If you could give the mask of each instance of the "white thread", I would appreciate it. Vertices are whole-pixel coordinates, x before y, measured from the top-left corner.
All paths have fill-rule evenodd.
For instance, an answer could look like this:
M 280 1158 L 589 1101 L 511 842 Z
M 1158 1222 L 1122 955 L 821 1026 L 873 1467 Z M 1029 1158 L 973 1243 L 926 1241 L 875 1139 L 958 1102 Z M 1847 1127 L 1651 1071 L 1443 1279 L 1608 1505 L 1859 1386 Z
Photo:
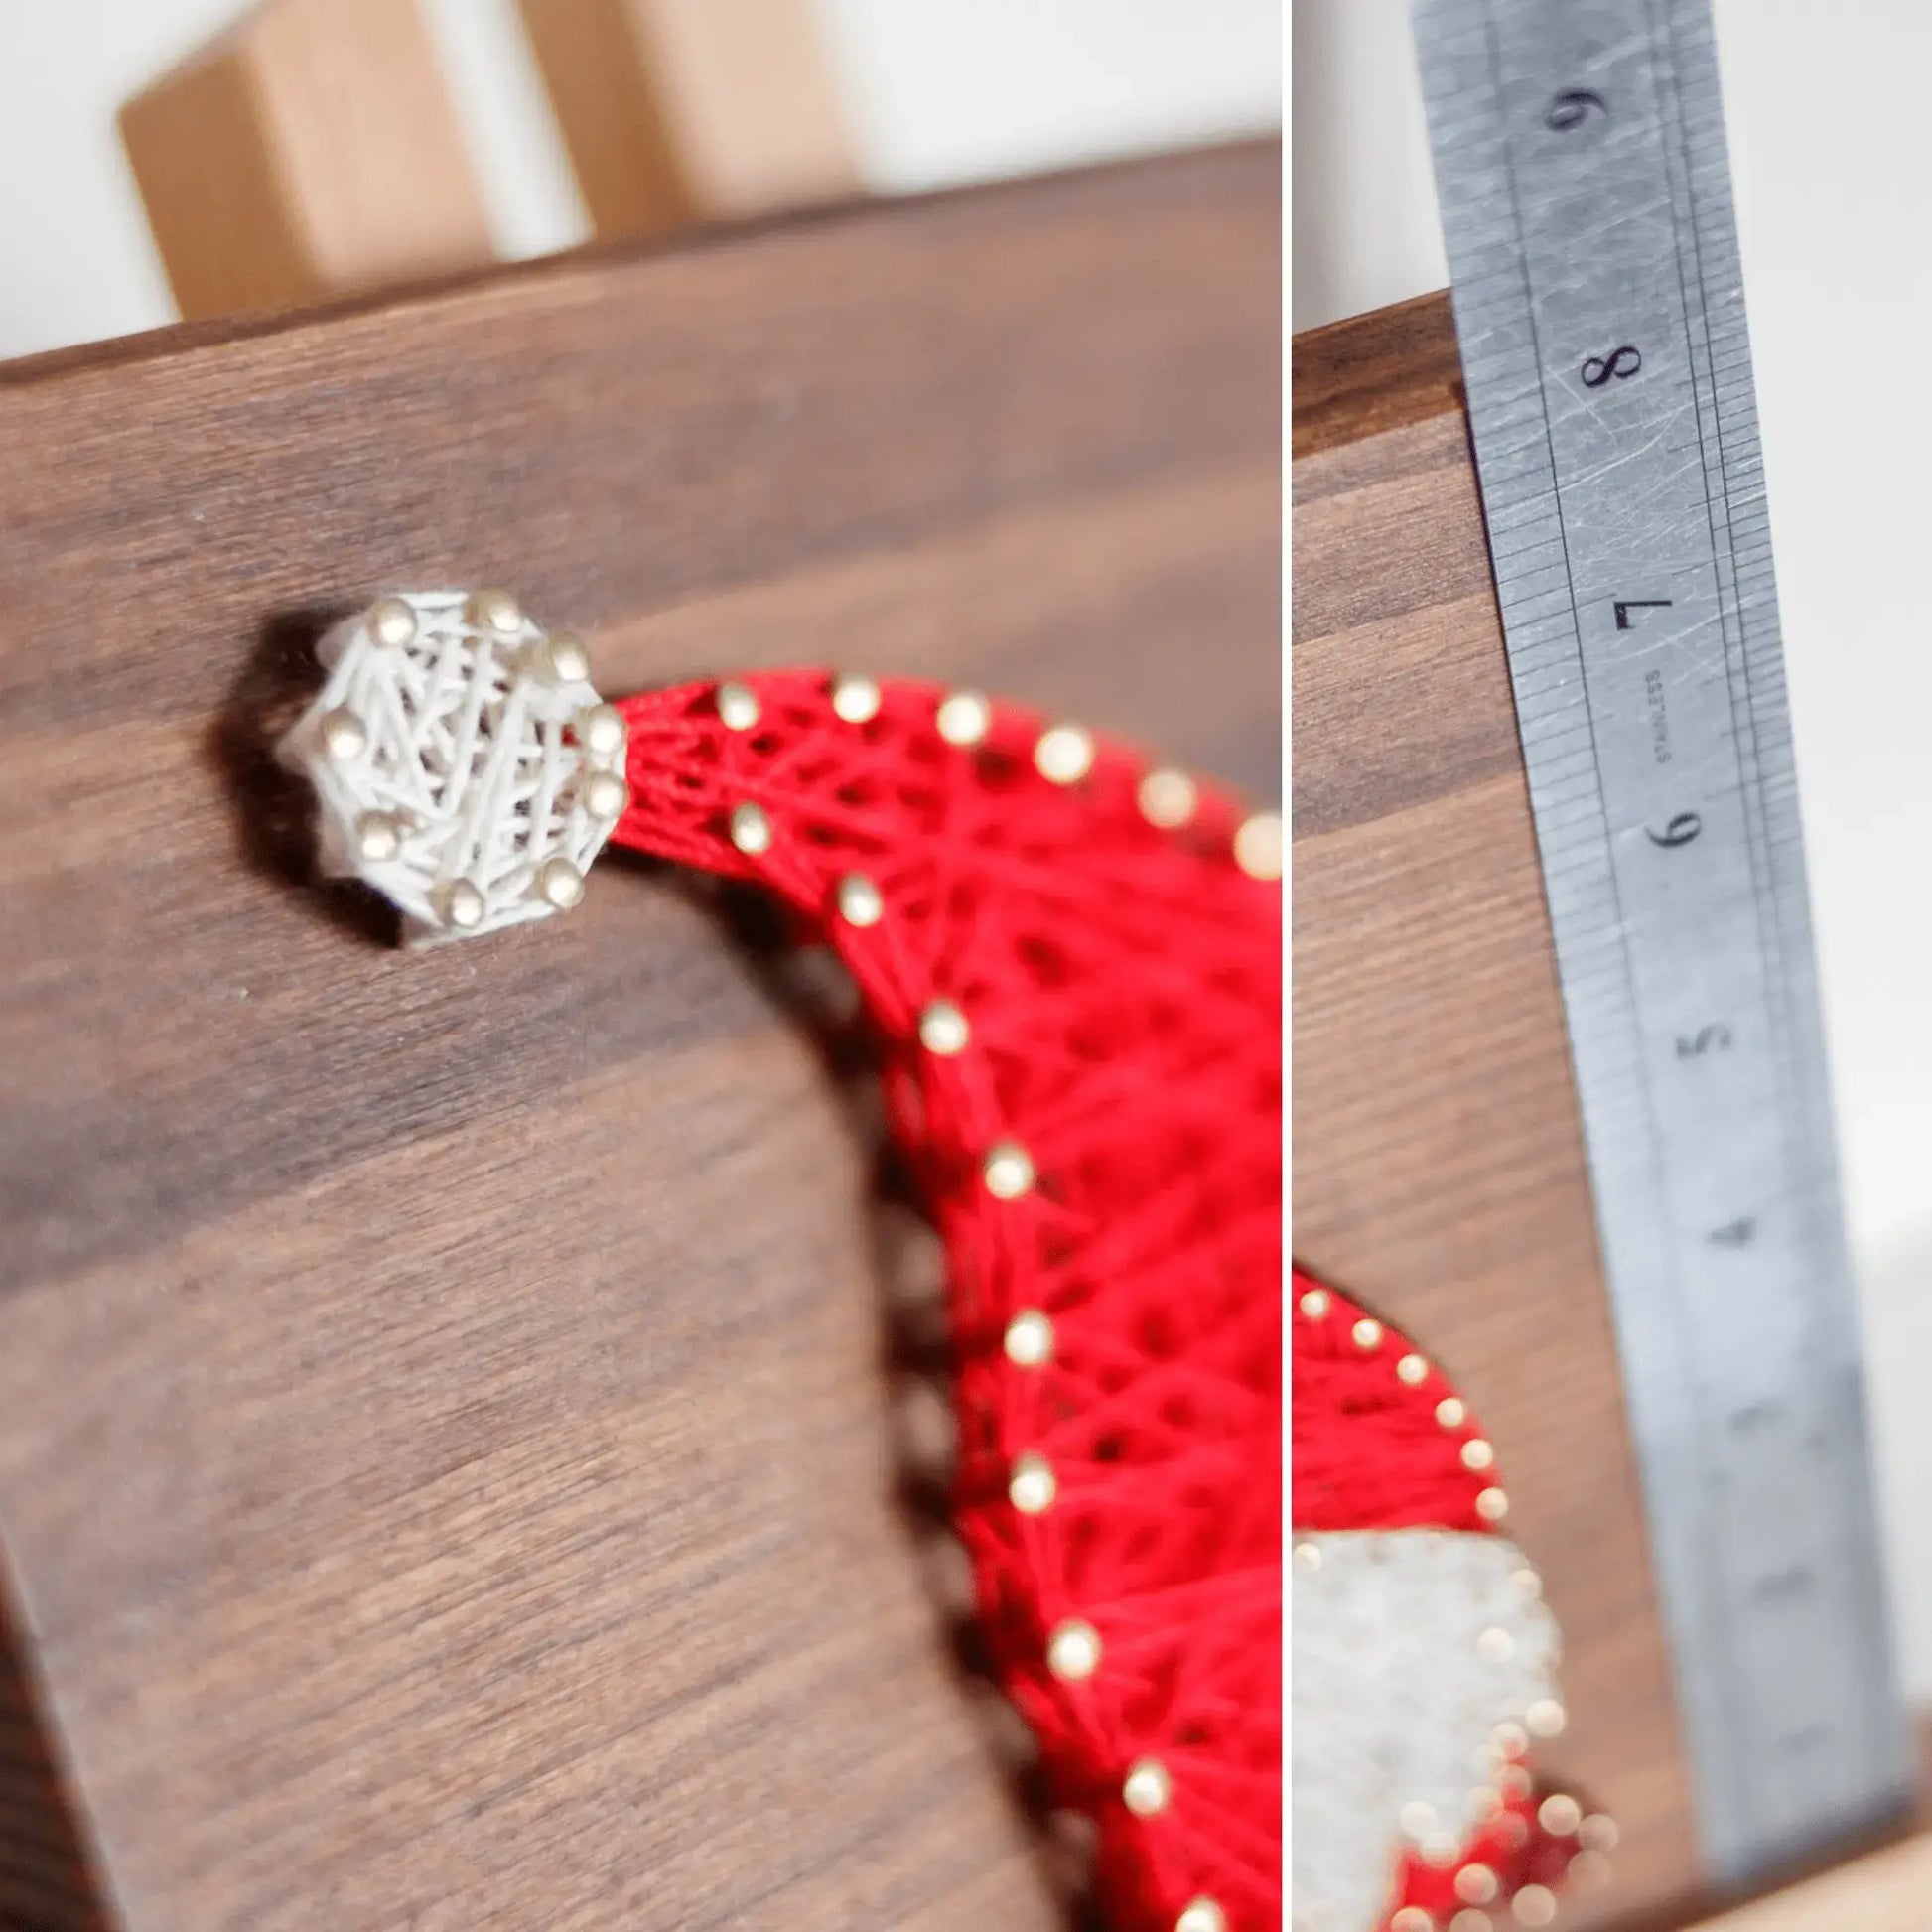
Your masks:
M 1479 1779 L 1471 1768 L 1489 1750 L 1495 1725 L 1556 1695 L 1557 1628 L 1546 1607 L 1511 1580 L 1525 1567 L 1522 1553 L 1497 1536 L 1423 1529 L 1297 1534 L 1297 1542 L 1319 1549 L 1319 1566 L 1297 1566 L 1292 1586 L 1293 1896 L 1295 1925 L 1330 1932 L 1371 1932 L 1382 1923 L 1404 1839 L 1404 1807 L 1461 1846 L 1476 1826 Z M 1510 1637 L 1508 1656 L 1485 1655 L 1484 1633 L 1499 1629 Z
M 591 814 L 584 797 L 588 779 L 600 769 L 622 774 L 623 746 L 602 757 L 577 742 L 574 722 L 601 699 L 585 679 L 559 680 L 544 654 L 545 634 L 527 619 L 508 636 L 472 621 L 463 592 L 400 594 L 417 621 L 409 641 L 386 645 L 372 633 L 366 612 L 333 629 L 317 647 L 328 674 L 323 690 L 277 748 L 281 761 L 311 779 L 319 796 L 319 859 L 326 873 L 362 879 L 399 907 L 412 943 L 491 931 L 552 914 L 558 908 L 537 890 L 539 868 L 556 857 L 587 873 L 616 820 Z M 393 856 L 366 858 L 358 847 L 357 824 L 369 813 L 388 814 L 399 834 Z M 483 897 L 483 915 L 459 924 L 448 916 L 451 889 L 466 881 Z M 344 716 L 360 725 L 360 745 Z

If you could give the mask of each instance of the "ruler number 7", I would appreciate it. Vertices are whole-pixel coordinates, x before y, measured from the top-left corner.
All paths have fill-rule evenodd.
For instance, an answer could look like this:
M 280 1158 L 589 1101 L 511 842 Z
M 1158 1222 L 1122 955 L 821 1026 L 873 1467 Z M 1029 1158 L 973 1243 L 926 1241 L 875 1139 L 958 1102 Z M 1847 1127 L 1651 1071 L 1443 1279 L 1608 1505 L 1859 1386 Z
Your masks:
M 1665 599 L 1613 600 L 1614 625 L 1619 631 L 1633 629 L 1633 621 L 1630 614 L 1639 610 L 1673 608 L 1673 600 Z

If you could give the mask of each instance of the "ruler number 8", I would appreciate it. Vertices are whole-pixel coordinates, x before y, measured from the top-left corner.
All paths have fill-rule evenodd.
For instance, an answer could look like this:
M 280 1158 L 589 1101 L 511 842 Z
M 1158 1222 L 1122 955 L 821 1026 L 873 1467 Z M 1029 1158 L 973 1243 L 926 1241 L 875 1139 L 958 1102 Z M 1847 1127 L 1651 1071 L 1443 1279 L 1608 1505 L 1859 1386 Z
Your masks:
M 1634 376 L 1642 366 L 1641 354 L 1633 345 L 1617 345 L 1606 357 L 1591 356 L 1582 364 L 1581 375 L 1586 387 L 1600 388 L 1613 379 L 1624 380 Z

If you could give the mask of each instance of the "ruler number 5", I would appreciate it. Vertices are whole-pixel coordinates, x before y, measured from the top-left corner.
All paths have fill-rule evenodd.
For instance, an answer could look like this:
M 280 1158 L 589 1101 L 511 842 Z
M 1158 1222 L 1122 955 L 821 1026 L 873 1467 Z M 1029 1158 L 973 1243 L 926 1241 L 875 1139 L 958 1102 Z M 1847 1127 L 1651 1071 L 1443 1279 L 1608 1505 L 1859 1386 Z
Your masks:
M 1701 1027 L 1694 1036 L 1678 1035 L 1675 1042 L 1676 1055 L 1680 1060 L 1701 1057 L 1708 1049 L 1728 1050 L 1732 1044 L 1732 1031 L 1724 1023 L 1712 1023 Z

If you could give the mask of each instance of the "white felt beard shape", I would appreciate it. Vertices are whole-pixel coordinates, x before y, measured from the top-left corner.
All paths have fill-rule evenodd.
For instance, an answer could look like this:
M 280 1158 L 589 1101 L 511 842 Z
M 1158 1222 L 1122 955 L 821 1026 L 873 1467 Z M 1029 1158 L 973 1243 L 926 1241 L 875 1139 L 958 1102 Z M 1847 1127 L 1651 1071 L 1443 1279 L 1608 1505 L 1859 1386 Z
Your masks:
M 1295 1932 L 1438 1932 L 1462 1915 L 1456 1932 L 1470 1932 L 1485 1911 L 1508 1923 L 1547 1924 L 1573 1864 L 1598 1865 L 1612 1828 L 1564 1792 L 1539 1789 L 1526 1762 L 1531 1745 L 1565 1725 L 1556 1680 L 1560 1638 L 1533 1567 L 1497 1527 L 1508 1511 L 1490 1446 L 1462 1400 L 1418 1349 L 1328 1287 L 1297 1271 L 1293 1324 L 1294 1548 L 1291 1602 L 1293 1850 L 1291 1891 Z

